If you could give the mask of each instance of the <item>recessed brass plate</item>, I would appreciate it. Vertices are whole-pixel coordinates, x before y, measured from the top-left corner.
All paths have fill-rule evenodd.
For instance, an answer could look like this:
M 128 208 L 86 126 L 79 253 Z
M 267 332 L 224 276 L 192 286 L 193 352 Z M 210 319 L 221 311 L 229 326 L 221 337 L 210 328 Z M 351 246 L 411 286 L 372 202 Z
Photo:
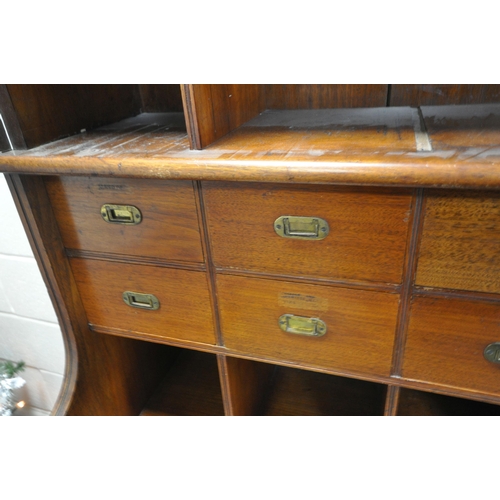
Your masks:
M 484 358 L 490 362 L 500 364 L 500 342 L 497 342 L 490 344 L 486 347 L 484 351 Z
M 279 318 L 278 322 L 281 329 L 286 332 L 300 335 L 318 337 L 323 336 L 327 331 L 327 326 L 323 321 L 317 318 L 310 318 L 288 314 L 284 314 Z
M 136 206 L 104 204 L 101 208 L 101 217 L 107 222 L 115 224 L 135 225 L 140 223 L 142 220 L 142 215 L 139 209 Z
M 138 293 L 138 292 L 125 291 L 122 296 L 125 303 L 130 306 L 141 309 L 152 310 L 156 310 L 160 308 L 160 303 L 158 299 L 155 295 L 151 294 Z
M 281 237 L 298 239 L 313 240 L 323 240 L 329 233 L 329 225 L 324 219 L 317 217 L 289 216 L 280 216 L 274 223 L 275 232 Z

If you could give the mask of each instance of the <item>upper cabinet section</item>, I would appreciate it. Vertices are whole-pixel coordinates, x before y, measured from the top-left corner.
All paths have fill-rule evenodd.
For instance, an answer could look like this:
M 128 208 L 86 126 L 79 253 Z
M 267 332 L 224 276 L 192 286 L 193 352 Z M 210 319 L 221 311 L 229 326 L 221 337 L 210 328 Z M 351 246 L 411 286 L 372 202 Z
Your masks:
M 386 106 L 389 85 L 385 85 L 293 84 L 263 84 L 257 85 L 229 84 L 201 85 L 183 85 L 182 89 L 192 149 L 203 149 L 224 136 L 265 110 L 295 110 L 370 107 L 381 107 Z
M 0 85 L 0 109 L 8 134 L 0 135 L 0 144 L 3 150 L 12 146 L 14 151 L 0 154 L 0 171 L 45 174 L 77 174 L 172 179 L 314 183 L 397 186 L 500 188 L 500 101 L 500 85 L 412 85 L 208 84 L 173 85 Z
M 180 85 L 92 85 L 88 84 L 76 85 L 57 85 L 53 84 L 33 85 L 0 85 L 0 112 L 6 115 L 7 126 L 14 142 L 14 149 L 30 149 L 62 138 L 80 133 L 84 129 L 91 129 L 137 115 L 143 112 L 183 112 Z
M 182 89 L 190 139 L 191 149 L 204 149 L 264 111 L 289 110 L 322 110 L 340 108 L 372 108 L 409 106 L 411 107 L 459 104 L 476 104 L 500 102 L 500 85 L 399 85 L 377 84 L 368 85 L 352 84 L 263 84 L 255 85 L 233 84 L 210 85 L 183 85 Z

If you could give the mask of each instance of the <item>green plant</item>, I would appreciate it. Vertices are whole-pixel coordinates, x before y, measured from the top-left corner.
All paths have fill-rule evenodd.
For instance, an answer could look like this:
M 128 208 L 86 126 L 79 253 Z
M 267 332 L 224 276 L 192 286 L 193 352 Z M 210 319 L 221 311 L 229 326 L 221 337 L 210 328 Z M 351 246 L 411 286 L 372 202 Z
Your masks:
M 10 361 L 0 362 L 0 378 L 13 378 L 17 376 L 20 372 L 24 371 L 25 365 L 25 361 L 19 361 L 18 363 L 14 363 Z

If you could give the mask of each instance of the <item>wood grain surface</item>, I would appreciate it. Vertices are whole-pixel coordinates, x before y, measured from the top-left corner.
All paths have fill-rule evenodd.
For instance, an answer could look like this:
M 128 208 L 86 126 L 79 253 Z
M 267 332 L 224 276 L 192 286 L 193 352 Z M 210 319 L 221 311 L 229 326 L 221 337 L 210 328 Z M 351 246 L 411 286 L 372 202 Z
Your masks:
M 202 249 L 193 187 L 191 181 L 159 181 L 93 177 L 69 177 L 46 177 L 45 181 L 64 243 L 67 248 L 132 256 L 149 257 L 155 259 L 203 263 L 204 258 Z M 100 212 L 103 204 L 132 205 L 140 210 L 143 219 L 138 225 L 127 225 L 108 223 L 102 217 Z
M 167 361 L 168 353 L 163 346 L 124 338 L 101 335 L 89 330 L 87 317 L 67 258 L 43 182 L 40 177 L 20 176 L 8 176 L 8 181 L 43 277 L 45 281 L 61 327 L 65 348 L 65 373 L 62 387 L 52 413 L 56 415 L 138 415 L 164 372 L 164 365 Z
M 424 223 L 417 268 L 416 284 L 421 286 L 500 293 L 500 196 L 497 192 L 477 191 L 426 191 Z
M 411 200 L 411 191 L 399 190 L 375 190 L 363 188 L 340 188 L 321 186 L 300 186 L 242 183 L 204 183 L 203 188 L 214 263 L 218 268 L 244 269 L 279 274 L 342 280 L 370 281 L 397 284 L 401 282 Z M 330 232 L 326 238 L 318 241 L 284 238 L 276 234 L 273 224 L 277 218 L 285 215 L 292 216 L 321 217 L 330 225 Z
M 207 147 L 261 112 L 264 108 L 264 98 L 260 86 L 256 85 L 232 84 L 207 85 L 201 84 L 182 86 L 184 107 L 190 123 L 190 144 L 193 149 L 202 149 Z
M 32 148 L 66 136 L 78 133 L 83 129 L 92 128 L 138 114 L 140 107 L 139 93 L 136 85 L 56 85 L 52 84 L 34 85 L 20 85 L 8 84 L 7 88 L 17 115 L 28 148 Z
M 273 182 L 438 187 L 485 188 L 500 189 L 500 153 L 498 148 L 474 146 L 474 133 L 470 134 L 470 146 L 453 150 L 416 151 L 415 135 L 408 127 L 407 119 L 411 118 L 417 130 L 421 127 L 418 114 L 410 113 L 403 126 L 393 119 L 391 127 L 386 126 L 391 115 L 394 119 L 394 108 L 372 108 L 370 120 L 364 120 L 366 125 L 349 131 L 349 126 L 334 130 L 328 136 L 333 114 L 338 117 L 347 110 L 331 110 L 322 121 L 330 124 L 325 128 L 310 114 L 326 110 L 281 111 L 287 119 L 280 122 L 283 127 L 292 126 L 288 134 L 284 128 L 274 135 L 267 115 L 263 115 L 266 126 L 255 126 L 259 121 L 251 123 L 224 137 L 211 147 L 203 151 L 190 151 L 183 115 L 174 113 L 164 115 L 146 114 L 27 151 L 8 152 L 0 155 L 0 171 L 60 175 L 91 175 L 142 178 Z M 287 122 L 290 113 L 296 113 L 295 123 L 302 122 L 301 127 L 296 128 Z
M 500 416 L 500 406 L 475 401 L 436 394 L 428 392 L 417 391 L 403 388 L 400 392 L 399 402 L 397 412 L 397 416 Z
M 140 415 L 144 416 L 223 416 L 224 412 L 216 359 L 214 355 L 200 352 L 177 349 L 177 357 L 171 366 L 165 365 L 166 374 L 155 392 L 146 404 Z
M 126 264 L 96 260 L 72 258 L 70 262 L 90 324 L 151 335 L 152 341 L 156 337 L 183 339 L 211 344 L 216 344 L 206 273 L 202 272 L 163 268 L 144 265 Z M 155 295 L 161 304 L 159 310 L 144 310 L 129 306 L 123 301 L 122 293 L 126 291 Z
M 492 103 L 500 102 L 500 85 L 474 84 L 420 84 L 416 85 L 406 84 L 391 84 L 390 106 L 411 106 L 415 107 L 420 106 L 449 105 Z
M 225 397 L 225 401 L 227 408 L 226 414 L 232 416 L 256 415 L 262 412 L 263 406 L 267 404 L 266 398 L 276 366 L 270 364 L 257 362 L 249 360 L 220 355 L 219 354 L 218 359 L 222 385 L 224 386 Z
M 141 108 L 142 112 L 150 113 L 165 112 L 183 112 L 183 108 L 181 92 L 181 88 L 179 84 L 138 84 L 141 101 Z
M 500 341 L 500 304 L 452 298 L 416 297 L 413 301 L 404 355 L 402 375 L 404 379 L 419 380 L 451 387 L 461 388 L 493 395 L 500 395 L 500 365 L 489 362 L 483 356 L 484 349 L 491 343 Z
M 421 108 L 422 114 L 431 145 L 434 150 L 445 151 L 461 152 L 470 156 L 481 154 L 492 157 L 498 154 L 500 146 L 500 103 L 495 104 L 486 104 L 470 106 L 427 106 Z
M 378 384 L 291 368 L 277 367 L 276 371 L 265 399 L 260 415 L 267 416 L 379 416 L 383 414 L 386 388 L 382 385 Z
M 266 109 L 313 109 L 336 108 L 377 107 L 382 107 L 386 105 L 388 89 L 388 85 L 373 84 L 369 85 L 329 84 L 266 84 L 264 89 L 266 104 Z
M 388 375 L 390 372 L 399 295 L 394 294 L 315 285 L 309 285 L 235 276 L 217 275 L 217 286 L 224 346 L 237 351 L 291 361 L 304 366 L 310 365 L 328 368 L 350 370 L 369 374 Z M 292 314 L 303 317 L 318 318 L 326 323 L 328 331 L 323 337 L 308 337 L 284 332 L 279 328 L 278 320 L 282 314 Z

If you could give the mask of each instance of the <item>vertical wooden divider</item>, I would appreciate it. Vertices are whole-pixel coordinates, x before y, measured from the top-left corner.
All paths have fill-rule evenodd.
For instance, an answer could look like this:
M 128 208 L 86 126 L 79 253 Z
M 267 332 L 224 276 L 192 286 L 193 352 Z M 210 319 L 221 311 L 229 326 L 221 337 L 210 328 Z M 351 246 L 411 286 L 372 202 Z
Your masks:
M 264 86 L 258 85 L 224 84 L 215 85 L 185 84 L 181 86 L 183 103 L 191 149 L 203 149 L 254 117 L 264 110 Z
M 391 385 L 387 386 L 387 391 L 384 412 L 384 416 L 396 416 L 399 402 L 400 391 L 400 387 Z
M 404 348 L 406 339 L 406 332 L 409 319 L 409 312 L 417 263 L 419 241 L 421 233 L 423 221 L 424 197 L 422 189 L 417 189 L 413 197 L 409 226 L 407 244 L 406 255 L 403 272 L 403 281 L 400 292 L 400 302 L 397 321 L 396 332 L 393 354 L 393 358 L 391 374 L 396 376 L 400 376 L 402 364 Z
M 247 416 L 258 415 L 263 404 L 272 375 L 275 369 L 275 365 L 221 355 L 218 355 L 218 361 L 225 411 L 226 415 L 233 416 Z

